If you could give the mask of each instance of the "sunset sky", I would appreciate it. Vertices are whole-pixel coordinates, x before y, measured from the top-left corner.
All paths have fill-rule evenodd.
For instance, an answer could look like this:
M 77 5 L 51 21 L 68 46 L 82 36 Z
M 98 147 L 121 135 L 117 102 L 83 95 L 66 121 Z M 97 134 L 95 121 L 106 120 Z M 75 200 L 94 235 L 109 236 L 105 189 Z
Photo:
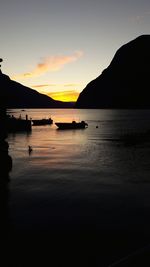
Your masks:
M 13 79 L 23 84 L 40 92 L 47 94 L 53 98 L 65 101 L 75 101 L 79 94 L 89 82 L 101 74 L 101 73 L 110 63 L 117 49 L 125 43 L 141 35 L 150 33 L 150 0 L 144 0 L 72 0 L 1 0 L 0 7 L 0 58 L 3 58 L 2 71 Z

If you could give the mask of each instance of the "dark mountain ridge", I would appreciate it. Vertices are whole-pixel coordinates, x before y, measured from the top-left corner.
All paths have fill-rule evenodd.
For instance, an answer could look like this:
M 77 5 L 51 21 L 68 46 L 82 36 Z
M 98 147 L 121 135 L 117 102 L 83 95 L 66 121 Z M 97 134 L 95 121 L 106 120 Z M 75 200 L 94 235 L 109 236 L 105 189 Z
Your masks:
M 76 108 L 132 108 L 130 109 L 139 108 L 150 108 L 150 102 L 149 95 L 150 87 L 149 89 L 150 79 L 150 70 L 149 66 L 150 62 L 150 35 L 143 35 L 122 46 L 116 53 L 109 66 L 103 71 L 101 75 L 94 80 L 90 82 L 80 94 L 76 103 Z
M 39 93 L 35 90 L 32 89 L 12 80 L 8 76 L 4 74 L 0 71 L 0 98 L 3 99 L 7 99 L 7 107 L 10 108 L 69 108 L 73 107 L 73 103 L 57 101 L 43 94 Z

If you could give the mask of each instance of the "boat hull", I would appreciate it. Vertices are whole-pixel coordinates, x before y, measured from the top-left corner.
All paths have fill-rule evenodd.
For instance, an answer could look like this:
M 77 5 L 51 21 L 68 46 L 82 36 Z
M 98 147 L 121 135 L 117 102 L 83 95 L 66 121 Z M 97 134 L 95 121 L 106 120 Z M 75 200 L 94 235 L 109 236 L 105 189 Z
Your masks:
M 70 123 L 65 122 L 67 123 L 55 123 L 58 128 L 63 130 L 68 129 L 83 129 L 87 128 L 88 124 L 87 126 L 87 123 L 80 122 L 78 123 L 74 122 Z
M 43 119 L 39 120 L 32 120 L 33 126 L 47 125 L 51 125 L 53 122 L 53 120 L 51 119 Z
M 30 132 L 32 129 L 31 122 L 30 120 L 26 120 L 13 118 L 8 118 L 6 122 L 7 133 L 8 132 L 19 132 L 23 131 Z

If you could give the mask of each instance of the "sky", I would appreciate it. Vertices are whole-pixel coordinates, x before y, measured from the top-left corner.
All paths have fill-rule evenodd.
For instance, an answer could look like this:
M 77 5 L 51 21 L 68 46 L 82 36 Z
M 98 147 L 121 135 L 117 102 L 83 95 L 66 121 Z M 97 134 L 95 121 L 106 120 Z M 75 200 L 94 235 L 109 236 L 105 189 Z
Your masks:
M 2 72 L 6 74 L 12 79 L 24 85 L 50 96 L 54 99 L 65 101 L 76 101 L 79 94 L 89 82 L 99 76 L 104 69 L 108 67 L 117 50 L 124 44 L 143 34 L 150 34 L 150 0 L 94 0 L 47 0 L 1 0 L 0 7 L 0 58 L 3 58 Z

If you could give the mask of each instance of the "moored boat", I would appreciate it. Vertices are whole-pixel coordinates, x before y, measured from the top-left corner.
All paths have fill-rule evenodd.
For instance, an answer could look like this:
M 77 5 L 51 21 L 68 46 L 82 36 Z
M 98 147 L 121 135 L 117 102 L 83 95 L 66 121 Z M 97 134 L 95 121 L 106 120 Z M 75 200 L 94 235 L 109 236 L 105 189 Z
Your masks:
M 48 119 L 38 119 L 32 120 L 33 124 L 33 126 L 47 125 L 49 125 L 53 124 L 53 120 L 50 118 Z
M 7 132 L 22 132 L 20 131 L 30 132 L 32 129 L 31 121 L 27 119 L 29 118 L 28 117 L 26 114 L 26 119 L 16 118 L 13 116 L 9 116 L 8 114 L 6 121 L 6 126 Z
M 61 129 L 84 129 L 88 127 L 88 124 L 84 121 L 79 122 L 73 121 L 71 123 L 67 122 L 57 122 L 55 123 L 58 128 Z

